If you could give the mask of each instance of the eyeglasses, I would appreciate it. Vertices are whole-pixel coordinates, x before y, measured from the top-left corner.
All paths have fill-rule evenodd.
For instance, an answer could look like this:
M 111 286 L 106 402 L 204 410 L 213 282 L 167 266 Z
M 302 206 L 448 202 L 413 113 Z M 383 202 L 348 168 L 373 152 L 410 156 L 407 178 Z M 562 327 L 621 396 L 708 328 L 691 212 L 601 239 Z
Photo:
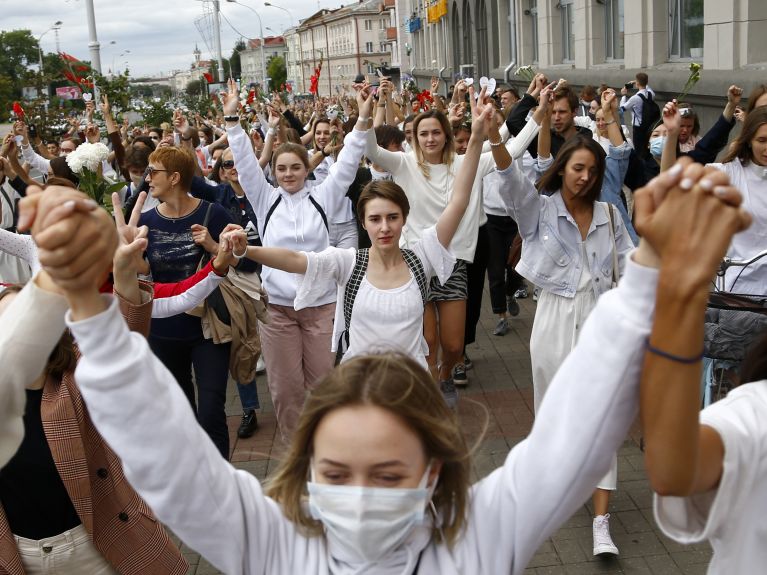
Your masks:
M 235 165 L 233 160 L 224 160 L 226 161 L 222 161 L 221 166 L 222 168 L 227 169 L 232 169 Z
M 163 169 L 157 169 L 151 166 L 147 168 L 146 173 L 149 177 L 153 177 L 155 173 L 160 172 L 169 172 L 169 170 Z

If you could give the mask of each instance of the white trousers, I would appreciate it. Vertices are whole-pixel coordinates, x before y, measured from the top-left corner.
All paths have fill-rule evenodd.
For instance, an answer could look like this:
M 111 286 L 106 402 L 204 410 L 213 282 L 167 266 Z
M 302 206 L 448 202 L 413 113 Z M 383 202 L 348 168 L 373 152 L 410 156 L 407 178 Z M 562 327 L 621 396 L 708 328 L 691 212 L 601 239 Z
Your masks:
M 91 540 L 84 526 L 80 525 L 72 529 L 58 535 L 40 540 L 35 540 L 14 536 L 26 575 L 119 575 L 100 553 Z

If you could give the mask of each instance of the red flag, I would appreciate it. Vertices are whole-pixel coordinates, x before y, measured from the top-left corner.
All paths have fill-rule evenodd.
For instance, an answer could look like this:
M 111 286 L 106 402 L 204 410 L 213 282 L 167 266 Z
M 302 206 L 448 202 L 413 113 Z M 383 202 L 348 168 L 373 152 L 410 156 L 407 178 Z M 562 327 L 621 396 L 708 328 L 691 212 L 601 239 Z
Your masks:
M 213 83 L 213 75 L 208 72 L 204 72 L 203 75 L 208 84 Z
M 247 105 L 252 104 L 256 97 L 256 91 L 255 89 L 251 89 L 248 94 L 248 96 L 246 102 Z
M 19 120 L 24 121 L 25 119 L 25 113 L 19 102 L 14 102 L 13 105 L 13 111 Z
M 70 81 L 76 84 L 89 88 L 93 88 L 93 83 L 82 76 L 79 73 L 91 71 L 91 67 L 75 57 L 69 54 L 63 52 L 59 52 L 60 57 L 66 65 L 68 69 L 63 72 L 65 77 Z

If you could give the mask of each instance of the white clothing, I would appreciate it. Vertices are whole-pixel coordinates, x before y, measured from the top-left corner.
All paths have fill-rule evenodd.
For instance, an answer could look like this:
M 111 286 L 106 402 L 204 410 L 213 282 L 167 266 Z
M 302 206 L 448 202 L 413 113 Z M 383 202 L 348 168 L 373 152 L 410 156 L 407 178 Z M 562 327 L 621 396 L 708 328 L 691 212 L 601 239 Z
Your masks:
M 50 171 L 50 160 L 43 157 L 36 152 L 31 145 L 21 145 L 22 158 L 33 168 L 38 170 L 42 174 L 43 178 L 47 177 Z
M 3 327 L 0 331 L 0 366 L 4 366 L 0 371 L 0 469 L 13 456 L 21 443 L 24 431 L 23 417 L 26 398 L 25 386 L 39 377 L 46 364 L 40 361 L 40 357 L 48 357 L 64 331 L 64 314 L 67 309 L 67 300 L 59 295 L 39 289 L 33 281 L 29 281 L 1 315 Z
M 651 330 L 658 272 L 629 262 L 621 285 L 600 298 L 575 347 L 552 384 L 529 436 L 513 448 L 503 465 L 471 487 L 466 530 L 451 550 L 416 531 L 396 552 L 383 558 L 368 574 L 412 573 L 420 552 L 420 574 L 458 575 L 521 574 L 541 543 L 580 507 L 605 471 L 637 414 L 638 385 L 646 340 Z M 123 463 L 126 478 L 167 527 L 227 575 L 268 574 L 346 575 L 360 570 L 335 558 L 324 537 L 306 537 L 283 514 L 280 505 L 264 494 L 260 482 L 247 471 L 235 469 L 219 452 L 198 423 L 186 397 L 162 363 L 152 353 L 144 337 L 129 332 L 112 296 L 104 296 L 109 303 L 108 310 L 80 322 L 67 321 L 82 354 L 75 376 L 96 427 Z
M 0 229 L 0 251 L 23 260 L 30 266 L 33 275 L 37 273 L 41 268 L 38 256 L 38 250 L 31 235 L 20 234 L 3 229 Z
M 642 122 L 642 115 L 643 101 L 639 95 L 642 94 L 646 99 L 650 93 L 654 101 L 655 97 L 655 93 L 649 86 L 645 88 L 639 89 L 638 92 L 630 97 L 623 95 L 620 102 L 620 106 L 624 111 L 628 111 L 632 113 L 633 121 L 633 126 L 640 126 Z
M 91 575 L 119 575 L 107 561 L 92 541 L 90 535 L 82 524 L 58 535 L 40 540 L 35 540 L 14 536 L 19 555 L 26 575 L 49 575 L 53 573 L 87 573 Z
M 343 221 L 350 202 L 346 195 L 349 187 L 355 178 L 365 143 L 366 133 L 355 128 L 346 136 L 344 145 L 328 177 L 319 185 L 304 188 L 300 191 L 292 194 L 271 185 L 264 176 L 247 135 L 239 125 L 227 128 L 231 150 L 238 169 L 239 181 L 257 217 L 259 235 L 264 246 L 276 246 L 298 251 L 320 252 L 329 246 L 329 235 L 319 211 L 310 201 L 310 195 L 321 207 L 326 215 L 328 222 Z M 292 307 L 296 295 L 297 275 L 264 266 L 262 274 L 262 282 L 272 304 Z M 330 282 L 326 282 L 321 290 L 316 291 L 316 300 L 310 305 L 317 306 L 335 302 L 335 286 Z M 280 196 L 281 200 L 271 215 L 265 233 L 266 215 Z
M 593 128 L 592 127 L 593 139 L 602 147 L 606 155 L 609 151 L 611 141 L 609 137 L 603 137 L 599 135 L 598 130 L 595 124 Z M 625 125 L 621 127 L 625 138 L 630 147 L 633 148 L 633 142 L 629 136 L 628 128 Z
M 767 482 L 767 441 L 767 379 L 759 382 L 744 384 L 729 393 L 727 397 L 709 406 L 701 412 L 700 423 L 715 429 L 724 444 L 723 472 L 718 487 L 708 492 L 687 497 L 655 496 L 654 507 L 656 520 L 662 531 L 675 541 L 685 544 L 709 540 L 714 552 L 708 571 L 710 575 L 762 573 L 767 565 L 767 548 L 763 537 L 767 529 Z
M 3 247 L 3 237 L 0 235 L 0 283 L 6 283 L 25 284 L 31 277 L 31 269 L 29 263 L 18 257 L 7 252 Z M 9 233 L 14 224 L 15 204 L 20 197 L 17 191 L 9 184 L 6 177 L 4 182 L 0 183 L 2 190 L 0 194 L 0 229 Z M 10 202 L 6 201 L 6 195 Z
M 744 166 L 738 158 L 730 162 L 708 164 L 726 173 L 729 177 L 732 185 L 738 189 L 743 197 L 742 207 L 752 215 L 753 221 L 749 228 L 736 234 L 733 238 L 726 255 L 735 260 L 748 260 L 767 249 L 767 168 L 750 162 Z M 746 267 L 732 267 L 727 270 L 725 276 L 725 290 L 737 293 L 763 295 L 767 294 L 767 257 L 765 257 Z
M 410 212 L 400 240 L 401 247 L 408 248 L 420 238 L 424 230 L 434 225 L 452 197 L 454 181 L 465 156 L 455 155 L 451 167 L 444 164 L 428 164 L 429 178 L 425 178 L 418 164 L 415 153 L 391 152 L 378 146 L 374 134 L 371 130 L 364 153 L 372 162 L 390 172 L 395 182 L 404 189 L 410 204 Z M 449 247 L 457 259 L 473 262 L 477 241 L 477 230 L 486 220 L 482 199 L 482 178 L 496 168 L 491 151 L 481 155 L 468 206 Z M 534 121 L 530 121 L 511 144 L 513 150 L 521 156 L 536 135 L 540 127 Z
M 428 346 L 423 336 L 423 299 L 413 273 L 407 284 L 391 289 L 380 289 L 367 282 L 367 275 L 361 283 L 354 302 L 349 334 L 350 345 L 343 359 L 379 350 L 395 350 L 406 354 L 417 360 L 425 369 Z M 355 264 L 357 250 L 353 248 L 343 249 L 329 247 L 321 253 L 305 253 L 308 259 L 307 273 L 300 276 L 294 308 L 298 310 L 305 308 L 316 297 L 315 288 L 329 280 L 337 284 L 337 292 L 332 351 L 337 351 L 339 338 L 345 329 L 344 306 L 344 294 Z M 421 261 L 427 280 L 436 275 L 442 284 L 450 277 L 456 260 L 440 243 L 434 226 L 425 231 L 422 239 L 414 244 L 412 250 Z

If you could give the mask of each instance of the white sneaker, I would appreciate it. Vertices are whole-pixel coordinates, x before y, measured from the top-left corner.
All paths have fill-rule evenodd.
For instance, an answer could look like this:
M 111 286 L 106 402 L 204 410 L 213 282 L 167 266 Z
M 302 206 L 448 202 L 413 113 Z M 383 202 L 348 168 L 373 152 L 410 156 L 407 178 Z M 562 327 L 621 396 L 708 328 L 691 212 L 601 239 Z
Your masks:
M 608 514 L 596 516 L 593 521 L 593 556 L 604 554 L 618 555 L 619 551 L 611 538 L 609 528 L 609 512 Z
M 263 355 L 261 355 L 258 360 L 257 363 L 256 369 L 256 373 L 264 373 L 266 370 L 265 363 L 263 357 Z

